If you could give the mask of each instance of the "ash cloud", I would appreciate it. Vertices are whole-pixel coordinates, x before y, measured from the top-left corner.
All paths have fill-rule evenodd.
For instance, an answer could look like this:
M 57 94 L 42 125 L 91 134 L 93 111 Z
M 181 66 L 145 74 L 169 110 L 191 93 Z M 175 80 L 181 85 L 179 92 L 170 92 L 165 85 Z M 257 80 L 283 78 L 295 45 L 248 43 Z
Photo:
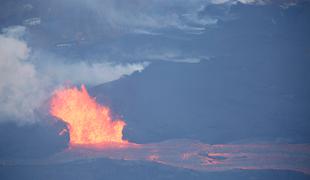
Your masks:
M 34 114 L 34 111 L 42 106 L 42 103 L 47 100 L 54 89 L 67 82 L 73 83 L 84 83 L 90 85 L 100 84 L 116 80 L 125 75 L 129 75 L 137 71 L 142 71 L 149 63 L 138 63 L 116 64 L 106 62 L 88 63 L 81 61 L 77 63 L 66 63 L 58 61 L 51 61 L 54 57 L 47 53 L 40 54 L 40 67 L 36 63 L 35 50 L 30 48 L 27 43 L 23 38 L 26 28 L 22 26 L 14 26 L 2 30 L 2 34 L 0 34 L 0 122 L 9 121 L 14 121 L 20 124 L 32 123 L 38 121 Z M 45 59 L 50 59 L 49 61 L 45 61 Z

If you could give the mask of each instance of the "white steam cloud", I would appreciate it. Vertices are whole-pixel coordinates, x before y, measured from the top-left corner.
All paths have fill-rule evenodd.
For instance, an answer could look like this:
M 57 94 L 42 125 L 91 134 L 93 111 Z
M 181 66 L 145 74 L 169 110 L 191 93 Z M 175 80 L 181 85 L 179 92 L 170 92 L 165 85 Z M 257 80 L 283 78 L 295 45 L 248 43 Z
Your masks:
M 0 36 L 0 114 L 3 116 L 7 116 L 7 118 L 0 118 L 2 119 L 13 118 L 11 117 L 20 119 L 24 117 L 29 117 L 32 113 L 34 109 L 38 107 L 39 103 L 42 99 L 43 94 L 43 90 L 35 68 L 31 63 L 27 62 L 29 55 L 30 51 L 26 43 L 16 38 L 24 31 L 24 27 L 16 27 L 4 30 L 4 34 Z M 30 119 L 25 118 L 25 122 Z
M 64 64 L 56 63 L 50 66 L 43 67 L 43 71 L 47 74 L 49 78 L 52 78 L 52 80 L 58 82 L 62 82 L 66 80 L 73 83 L 97 84 L 113 81 L 118 79 L 124 75 L 129 75 L 136 71 L 140 72 L 149 64 L 147 63 L 122 64 L 104 63 L 98 63 L 88 64 L 84 62 L 72 64 Z
M 55 63 L 50 62 L 44 66 L 39 71 L 36 66 L 31 60 L 31 56 L 32 54 L 26 42 L 20 38 L 26 29 L 22 26 L 17 26 L 5 29 L 4 29 L 2 34 L 0 34 L 0 117 L 0 121 L 15 121 L 20 124 L 31 123 L 37 120 L 33 117 L 35 110 L 41 106 L 44 101 L 48 99 L 53 89 L 65 82 L 76 83 L 84 83 L 94 85 L 119 79 L 124 75 L 129 75 L 137 71 L 141 71 L 149 64 L 145 63 L 123 64 L 101 63 L 89 64 L 82 62 L 73 64 Z

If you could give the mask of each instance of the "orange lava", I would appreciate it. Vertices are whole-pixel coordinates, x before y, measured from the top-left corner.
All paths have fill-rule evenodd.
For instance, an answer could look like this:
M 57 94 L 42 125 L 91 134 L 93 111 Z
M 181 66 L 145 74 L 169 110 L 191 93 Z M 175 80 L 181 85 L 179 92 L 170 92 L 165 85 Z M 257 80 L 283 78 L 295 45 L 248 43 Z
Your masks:
M 126 144 L 129 142 L 122 139 L 123 135 L 122 132 L 125 125 L 125 122 L 121 120 L 112 120 L 109 107 L 100 105 L 96 102 L 94 98 L 90 97 L 84 85 L 82 85 L 80 90 L 76 87 L 60 89 L 55 92 L 51 100 L 50 113 L 54 116 L 62 120 L 67 123 L 70 135 L 70 145 L 106 145 L 116 143 Z

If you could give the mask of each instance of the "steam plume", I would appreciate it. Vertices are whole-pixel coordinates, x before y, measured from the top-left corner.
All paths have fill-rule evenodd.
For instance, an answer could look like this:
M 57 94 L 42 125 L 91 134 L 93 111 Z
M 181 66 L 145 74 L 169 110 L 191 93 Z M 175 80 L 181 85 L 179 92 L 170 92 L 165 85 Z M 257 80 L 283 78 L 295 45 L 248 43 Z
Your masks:
M 2 34 L 0 34 L 0 122 L 7 121 L 15 121 L 21 124 L 35 122 L 34 111 L 36 108 L 40 107 L 42 102 L 49 98 L 50 93 L 55 87 L 60 85 L 65 82 L 76 83 L 82 83 L 93 85 L 104 83 L 118 79 L 124 75 L 129 75 L 136 71 L 141 71 L 149 64 L 145 63 L 121 64 L 103 63 L 88 64 L 84 62 L 66 64 L 62 62 L 54 63 L 49 61 L 45 63 L 44 59 L 51 59 L 47 53 L 43 54 L 40 58 L 45 58 L 40 61 L 42 66 L 39 71 L 37 64 L 32 61 L 33 55 L 35 51 L 30 49 L 26 42 L 22 38 L 26 29 L 22 26 L 16 26 L 4 29 Z

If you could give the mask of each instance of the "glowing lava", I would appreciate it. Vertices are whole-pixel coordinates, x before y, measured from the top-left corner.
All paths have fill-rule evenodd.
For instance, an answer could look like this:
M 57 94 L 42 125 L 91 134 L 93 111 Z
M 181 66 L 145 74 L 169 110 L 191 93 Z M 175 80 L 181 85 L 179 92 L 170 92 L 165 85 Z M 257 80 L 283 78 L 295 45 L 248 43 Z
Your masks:
M 90 97 L 84 85 L 82 85 L 80 90 L 76 87 L 61 89 L 56 91 L 53 96 L 51 100 L 51 106 L 50 113 L 54 116 L 62 120 L 68 124 L 69 131 L 70 135 L 70 145 L 102 145 L 114 143 L 118 143 L 127 144 L 128 142 L 122 139 L 122 132 L 125 125 L 125 122 L 121 120 L 117 120 L 113 121 L 111 116 L 109 107 L 103 106 L 97 103 L 94 98 Z

